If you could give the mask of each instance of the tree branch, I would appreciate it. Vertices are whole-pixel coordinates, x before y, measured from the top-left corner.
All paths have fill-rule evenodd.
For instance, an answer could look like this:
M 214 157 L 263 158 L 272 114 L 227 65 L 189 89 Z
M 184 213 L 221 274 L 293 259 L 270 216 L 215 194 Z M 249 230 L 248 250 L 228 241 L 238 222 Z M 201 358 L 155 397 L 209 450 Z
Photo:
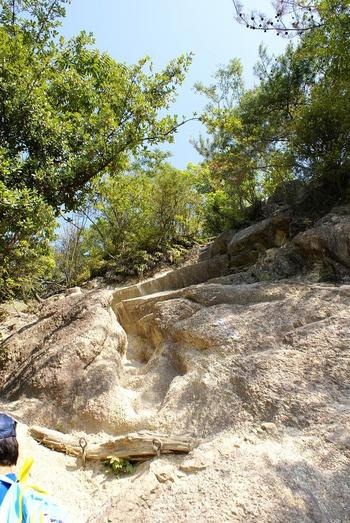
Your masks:
M 276 0 L 274 7 L 275 11 L 273 15 L 269 16 L 262 12 L 252 11 L 248 13 L 244 11 L 243 5 L 237 0 L 232 0 L 236 13 L 236 20 L 241 24 L 252 30 L 259 30 L 264 32 L 273 31 L 279 36 L 294 36 L 304 34 L 302 33 L 322 27 L 324 23 L 318 12 L 317 5 L 313 0 L 310 0 L 306 5 L 296 0 Z

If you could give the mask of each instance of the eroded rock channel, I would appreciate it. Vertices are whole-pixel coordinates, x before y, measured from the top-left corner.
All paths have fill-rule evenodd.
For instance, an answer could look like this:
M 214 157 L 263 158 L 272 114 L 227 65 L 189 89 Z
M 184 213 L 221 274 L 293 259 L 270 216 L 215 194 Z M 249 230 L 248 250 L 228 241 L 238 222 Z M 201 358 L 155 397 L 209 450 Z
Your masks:
M 349 521 L 350 383 L 350 287 L 344 278 L 342 284 L 318 283 L 300 269 L 307 241 L 312 243 L 312 258 L 317 266 L 326 254 L 322 231 L 331 221 L 324 218 L 313 230 L 300 234 L 295 241 L 286 239 L 285 219 L 260 224 L 259 235 L 253 227 L 232 238 L 223 238 L 209 249 L 208 258 L 194 267 L 141 284 L 118 290 L 78 291 L 46 300 L 39 314 L 6 338 L 0 349 L 1 367 L 0 385 L 6 408 L 28 424 L 35 422 L 66 431 L 119 434 L 141 429 L 190 434 L 199 439 L 199 447 L 185 464 L 180 457 L 161 459 L 150 465 L 142 478 L 119 483 L 114 499 L 98 521 L 249 521 L 280 522 Z M 343 213 L 326 255 L 334 258 L 334 268 L 349 254 L 346 242 L 336 242 L 348 225 Z M 234 263 L 242 263 L 247 247 L 255 253 L 247 266 L 232 268 Z

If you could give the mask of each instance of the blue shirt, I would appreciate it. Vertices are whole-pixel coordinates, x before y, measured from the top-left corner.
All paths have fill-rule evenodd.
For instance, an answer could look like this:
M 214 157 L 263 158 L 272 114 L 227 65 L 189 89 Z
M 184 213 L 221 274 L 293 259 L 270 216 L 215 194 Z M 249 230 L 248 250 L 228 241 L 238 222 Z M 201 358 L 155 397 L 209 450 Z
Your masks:
M 1 480 L 0 483 L 0 505 L 1 505 L 5 496 L 7 492 L 10 487 L 10 484 L 4 483 Z M 16 475 L 12 473 L 10 473 L 6 475 L 6 476 L 15 481 L 16 479 Z
M 0 481 L 0 507 L 11 485 Z M 25 500 L 23 500 L 22 511 L 23 509 L 23 520 L 26 521 L 27 515 L 27 510 L 25 502 Z M 16 475 L 12 473 L 10 473 L 6 475 L 10 479 L 14 481 L 18 480 L 17 479 Z

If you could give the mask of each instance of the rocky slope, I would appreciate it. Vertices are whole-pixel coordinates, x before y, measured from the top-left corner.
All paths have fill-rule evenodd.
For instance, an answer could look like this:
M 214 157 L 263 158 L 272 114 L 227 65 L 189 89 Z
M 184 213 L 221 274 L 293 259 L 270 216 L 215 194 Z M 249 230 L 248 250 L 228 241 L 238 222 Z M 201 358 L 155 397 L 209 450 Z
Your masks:
M 0 348 L 2 408 L 14 413 L 25 423 L 38 423 L 93 438 L 147 428 L 172 433 L 191 433 L 199 444 L 190 456 L 159 458 L 141 466 L 131 478 L 109 482 L 106 490 L 102 490 L 100 472 L 79 471 L 79 480 L 89 491 L 95 486 L 100 507 L 76 488 L 69 502 L 76 521 L 99 521 L 162 522 L 175 521 L 350 522 L 350 352 L 349 347 L 350 321 L 350 209 L 344 206 L 335 209 L 304 230 L 295 231 L 288 208 L 242 231 L 226 233 L 209 246 L 200 262 L 147 282 L 117 290 L 77 291 L 46 300 L 38 314 L 8 333 Z M 65 472 L 56 454 L 44 454 L 65 481 L 77 471 Z M 35 448 L 40 460 L 41 449 Z

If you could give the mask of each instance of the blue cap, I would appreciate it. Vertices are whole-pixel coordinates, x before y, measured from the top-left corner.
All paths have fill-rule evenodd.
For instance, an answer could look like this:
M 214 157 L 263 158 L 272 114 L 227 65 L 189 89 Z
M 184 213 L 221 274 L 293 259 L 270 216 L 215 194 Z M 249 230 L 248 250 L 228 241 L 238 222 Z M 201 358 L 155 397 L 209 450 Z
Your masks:
M 8 438 L 12 437 L 16 437 L 16 426 L 17 422 L 11 417 L 3 413 L 0 413 L 0 439 Z

